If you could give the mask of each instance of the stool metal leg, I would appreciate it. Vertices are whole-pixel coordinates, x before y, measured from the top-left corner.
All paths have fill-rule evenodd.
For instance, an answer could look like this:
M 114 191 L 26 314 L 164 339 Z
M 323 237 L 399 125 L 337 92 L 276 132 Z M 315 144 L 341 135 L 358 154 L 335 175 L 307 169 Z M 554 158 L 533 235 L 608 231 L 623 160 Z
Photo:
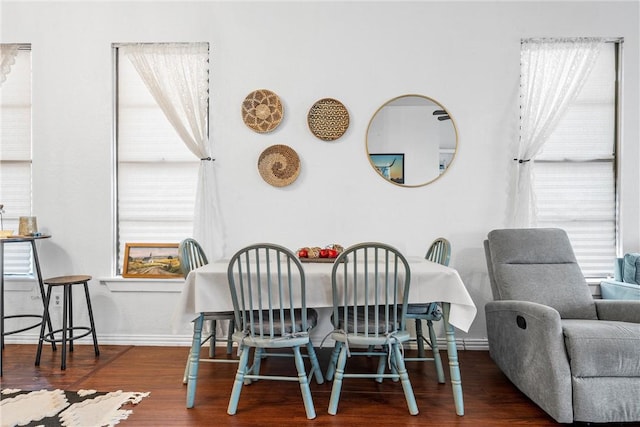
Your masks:
M 84 287 L 89 317 L 90 323 L 91 332 L 93 340 L 94 346 L 95 355 L 97 356 L 100 354 L 98 344 L 95 328 L 94 320 L 91 302 L 89 292 L 88 286 L 87 282 L 84 282 Z
M 68 308 L 67 312 L 68 320 L 68 329 L 67 327 L 68 334 L 67 339 L 69 343 L 69 351 L 73 353 L 74 347 L 74 335 L 73 312 L 73 288 L 70 284 L 69 286 L 65 286 L 65 290 L 68 294 Z
M 39 262 L 38 254 L 35 240 L 31 240 L 31 245 L 32 253 L 34 260 L 34 264 L 40 290 L 40 294 L 43 299 L 43 306 L 44 304 L 44 295 L 45 293 L 43 280 Z M 49 315 L 47 322 L 49 333 L 53 333 L 53 330 L 50 316 Z M 56 343 L 52 340 L 51 344 L 54 351 L 56 350 Z M 49 311 L 48 310 L 48 305 L 45 305 L 45 310 Z M 45 321 L 43 316 L 42 322 Z
M 62 347 L 61 366 L 61 370 L 65 370 L 66 368 L 67 337 L 69 309 L 68 304 L 69 295 L 68 288 L 70 288 L 70 285 L 63 285 L 63 312 L 62 319 L 63 317 L 62 334 L 61 343 Z
M 44 308 L 38 344 L 35 363 L 35 366 L 39 366 L 41 357 L 42 349 L 43 342 L 45 333 L 45 328 L 47 324 L 50 324 L 49 313 L 48 309 L 50 300 L 51 292 L 52 287 L 48 286 L 46 292 L 44 295 Z M 51 332 L 52 336 L 53 338 L 53 332 Z

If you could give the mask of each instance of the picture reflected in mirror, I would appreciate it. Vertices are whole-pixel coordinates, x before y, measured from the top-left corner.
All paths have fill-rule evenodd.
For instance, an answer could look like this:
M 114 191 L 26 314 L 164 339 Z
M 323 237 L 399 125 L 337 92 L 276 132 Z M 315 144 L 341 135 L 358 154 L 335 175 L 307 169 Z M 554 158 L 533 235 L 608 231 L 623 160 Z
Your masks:
M 414 187 L 426 185 L 440 178 L 450 167 L 456 153 L 458 140 L 456 126 L 449 111 L 437 101 L 422 95 L 404 95 L 392 99 L 381 106 L 372 117 L 367 130 L 366 139 L 367 151 L 371 165 L 378 174 L 389 182 L 403 186 Z M 398 164 L 402 165 L 400 174 Z
M 404 184 L 404 154 L 398 153 L 370 153 L 369 156 L 372 163 L 384 178 L 398 184 Z

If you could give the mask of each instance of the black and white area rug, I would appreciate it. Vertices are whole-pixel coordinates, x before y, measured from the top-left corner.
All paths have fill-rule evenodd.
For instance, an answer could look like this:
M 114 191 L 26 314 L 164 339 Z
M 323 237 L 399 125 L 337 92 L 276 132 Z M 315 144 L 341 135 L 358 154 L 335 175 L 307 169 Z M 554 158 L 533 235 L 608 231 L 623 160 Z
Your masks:
M 61 390 L 50 390 L 28 391 L 17 389 L 3 389 L 0 394 L 0 427 L 27 426 L 34 427 L 39 426 L 52 427 L 56 426 L 75 427 L 94 427 L 113 426 L 126 419 L 132 413 L 132 409 L 121 409 L 126 404 L 138 404 L 143 398 L 148 396 L 149 392 L 98 392 L 94 390 L 65 391 Z

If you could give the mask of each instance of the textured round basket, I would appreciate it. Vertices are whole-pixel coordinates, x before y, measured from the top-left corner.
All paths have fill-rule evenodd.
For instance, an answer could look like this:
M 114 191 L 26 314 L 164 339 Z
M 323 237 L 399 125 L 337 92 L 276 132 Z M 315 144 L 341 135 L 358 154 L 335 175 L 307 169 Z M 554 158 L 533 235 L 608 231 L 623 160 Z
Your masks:
M 260 174 L 265 181 L 271 185 L 278 187 L 286 186 L 295 181 L 299 174 L 300 170 L 300 161 L 296 152 L 291 148 L 285 145 L 273 145 L 264 150 L 261 154 L 258 161 L 258 169 Z
M 307 119 L 309 128 L 314 135 L 320 139 L 326 141 L 332 141 L 338 139 L 345 133 L 349 126 L 349 114 L 343 103 L 331 98 L 325 98 L 318 101 L 310 108 Z
M 283 108 L 279 97 L 274 93 L 265 89 L 260 89 L 252 92 L 246 97 L 242 105 L 242 117 L 245 124 L 254 131 L 261 133 L 269 132 L 276 128 L 280 123 L 283 117 Z

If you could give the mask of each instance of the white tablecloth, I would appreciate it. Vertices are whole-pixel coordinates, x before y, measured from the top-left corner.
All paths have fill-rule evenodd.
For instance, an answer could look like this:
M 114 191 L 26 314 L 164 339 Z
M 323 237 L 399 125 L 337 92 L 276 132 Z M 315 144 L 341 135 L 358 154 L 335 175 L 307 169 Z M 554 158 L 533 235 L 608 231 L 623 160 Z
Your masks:
M 409 303 L 424 303 L 433 301 L 450 303 L 449 323 L 457 328 L 467 332 L 476 315 L 477 309 L 458 273 L 455 269 L 431 262 L 419 257 L 411 257 L 407 259 L 411 269 L 411 286 L 409 296 Z M 227 278 L 228 261 L 224 260 L 211 263 L 191 271 L 186 279 L 173 319 L 176 330 L 193 320 L 199 313 L 209 311 L 233 311 Z M 331 307 L 333 303 L 331 293 L 331 269 L 333 265 L 329 263 L 303 263 L 307 286 L 307 307 Z
M 457 328 L 467 332 L 475 317 L 477 310 L 458 273 L 455 269 L 437 264 L 418 257 L 408 257 L 411 271 L 411 281 L 409 303 L 443 302 L 450 303 L 449 323 Z M 211 263 L 190 272 L 187 278 L 173 317 L 174 329 L 177 330 L 193 320 L 201 312 L 233 311 L 227 277 L 228 261 L 224 260 Z M 331 273 L 332 263 L 304 263 L 307 297 L 307 307 L 332 307 Z

